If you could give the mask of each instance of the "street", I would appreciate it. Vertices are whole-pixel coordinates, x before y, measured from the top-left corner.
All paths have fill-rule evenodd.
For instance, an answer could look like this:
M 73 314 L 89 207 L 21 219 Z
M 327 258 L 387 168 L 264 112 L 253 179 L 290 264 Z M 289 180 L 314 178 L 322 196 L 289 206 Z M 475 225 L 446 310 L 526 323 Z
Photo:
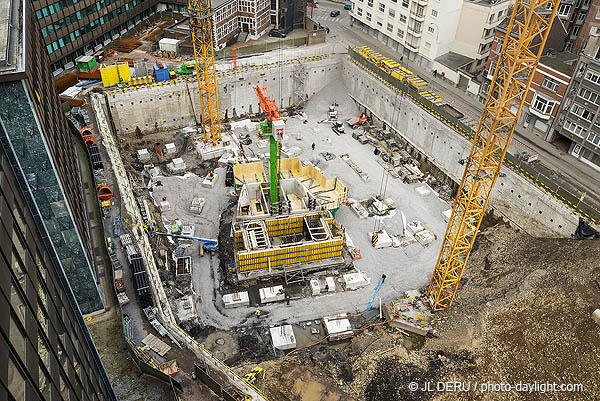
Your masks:
M 520 124 L 514 134 L 509 150 L 513 154 L 519 152 L 526 151 L 531 155 L 538 154 L 538 160 L 531 165 L 541 174 L 546 175 L 562 187 L 577 195 L 585 194 L 586 201 L 596 208 L 600 210 L 600 171 L 593 168 L 577 160 L 544 140 L 543 134 L 530 128 L 525 130 Z M 343 9 L 344 3 L 321 1 L 315 8 L 307 12 L 314 20 L 329 28 L 328 41 L 333 41 L 349 46 L 361 46 L 365 45 L 385 56 L 396 60 L 400 59 L 400 54 L 360 29 L 357 24 L 351 25 L 351 18 L 348 10 Z M 438 94 L 445 103 L 449 104 L 463 113 L 468 125 L 474 124 L 474 131 L 483 109 L 483 104 L 473 97 L 468 95 L 462 90 L 440 77 L 434 78 L 431 72 L 427 71 L 404 58 L 403 63 L 414 73 L 424 77 L 429 83 L 430 88 Z M 330 12 L 338 9 L 341 14 L 337 17 L 331 17 Z

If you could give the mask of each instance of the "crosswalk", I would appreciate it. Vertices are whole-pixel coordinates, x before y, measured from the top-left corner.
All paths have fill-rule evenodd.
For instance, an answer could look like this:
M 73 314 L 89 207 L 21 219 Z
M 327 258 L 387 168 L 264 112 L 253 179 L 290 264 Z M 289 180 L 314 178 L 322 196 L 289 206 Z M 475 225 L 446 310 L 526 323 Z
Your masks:
M 345 23 L 349 23 L 350 19 L 349 17 L 332 17 L 328 15 L 319 16 L 316 15 L 312 17 L 314 21 L 322 23 L 329 22 L 331 22 L 329 23 L 336 22 L 341 24 Z

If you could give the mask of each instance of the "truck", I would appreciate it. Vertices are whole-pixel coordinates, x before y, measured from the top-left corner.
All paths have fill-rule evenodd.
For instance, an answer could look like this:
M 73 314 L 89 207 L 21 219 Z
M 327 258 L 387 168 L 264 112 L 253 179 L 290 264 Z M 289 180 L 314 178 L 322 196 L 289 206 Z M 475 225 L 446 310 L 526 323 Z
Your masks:
M 328 115 L 329 119 L 337 119 L 337 111 L 335 109 L 334 105 L 331 105 L 329 108 Z
M 340 134 L 344 133 L 344 126 L 342 122 L 336 121 L 335 121 L 332 127 L 332 130 L 338 135 L 342 135 Z

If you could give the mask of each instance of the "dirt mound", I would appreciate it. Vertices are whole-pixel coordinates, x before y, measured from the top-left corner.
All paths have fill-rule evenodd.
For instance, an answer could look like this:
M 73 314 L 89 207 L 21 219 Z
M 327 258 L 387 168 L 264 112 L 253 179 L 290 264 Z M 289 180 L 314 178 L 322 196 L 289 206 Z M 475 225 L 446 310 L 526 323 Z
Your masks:
M 540 393 L 524 394 L 513 391 L 483 394 L 474 390 L 466 392 L 437 392 L 437 382 L 459 381 L 467 383 L 529 383 L 554 382 L 558 384 L 581 383 L 585 390 L 574 392 L 546 392 L 543 397 L 549 400 L 585 400 L 600 399 L 600 386 L 595 378 L 600 361 L 600 339 L 598 326 L 591 320 L 591 313 L 600 306 L 600 241 L 579 241 L 567 239 L 539 239 L 503 226 L 487 228 L 478 238 L 478 246 L 471 256 L 453 306 L 435 317 L 449 316 L 436 327 L 436 338 L 427 339 L 423 344 L 388 327 L 382 326 L 363 332 L 345 345 L 304 350 L 287 359 L 269 362 L 270 375 L 276 374 L 278 382 L 266 380 L 263 387 L 276 400 L 307 400 L 305 393 L 297 391 L 298 383 L 312 380 L 343 399 L 372 401 L 439 400 L 527 400 L 541 397 Z M 410 382 L 416 382 L 421 388 L 428 382 L 433 391 L 410 391 Z M 302 366 L 302 373 L 291 377 L 288 372 L 298 372 L 297 366 Z M 406 353 L 415 342 L 419 349 Z

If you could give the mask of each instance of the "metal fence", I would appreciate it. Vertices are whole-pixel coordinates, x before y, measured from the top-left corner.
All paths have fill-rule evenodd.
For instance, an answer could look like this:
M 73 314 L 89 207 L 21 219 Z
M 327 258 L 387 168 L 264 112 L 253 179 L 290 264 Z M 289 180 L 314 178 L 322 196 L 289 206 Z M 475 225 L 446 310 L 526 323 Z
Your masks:
M 400 92 L 414 103 L 466 138 L 472 141 L 475 135 L 474 131 L 442 108 L 421 96 L 416 90 L 409 86 L 406 80 L 401 81 L 387 73 L 377 66 L 360 55 L 353 49 L 349 47 L 348 52 L 352 62 L 373 75 L 393 90 Z M 583 201 L 583 194 L 575 194 L 560 186 L 551 179 L 536 170 L 530 165 L 522 162 L 514 156 L 507 153 L 504 162 L 505 166 L 516 172 L 533 184 L 571 209 L 589 222 L 595 223 L 600 221 L 600 211 L 588 203 Z

